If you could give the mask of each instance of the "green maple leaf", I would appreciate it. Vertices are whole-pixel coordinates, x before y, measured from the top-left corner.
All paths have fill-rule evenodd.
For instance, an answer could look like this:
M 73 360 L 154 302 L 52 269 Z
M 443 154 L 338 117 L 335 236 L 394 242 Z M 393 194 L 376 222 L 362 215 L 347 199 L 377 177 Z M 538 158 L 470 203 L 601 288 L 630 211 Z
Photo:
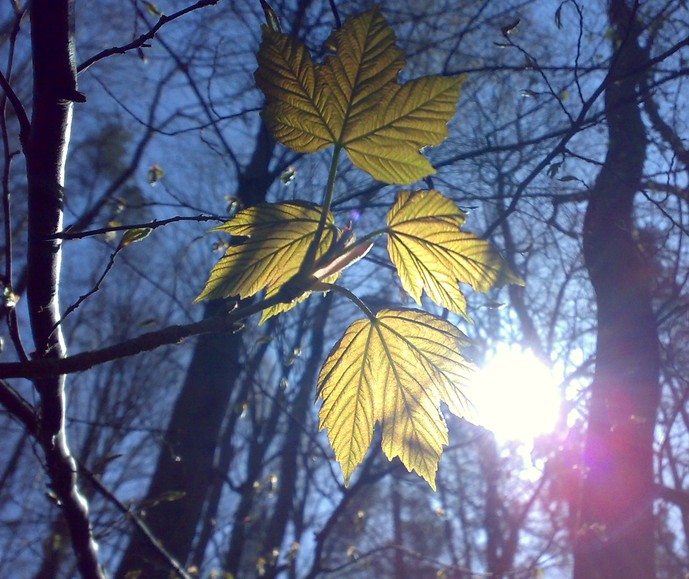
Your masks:
M 511 271 L 491 244 L 471 233 L 460 231 L 466 216 L 453 202 L 435 190 L 415 191 L 400 191 L 387 217 L 388 249 L 391 260 L 396 267 L 403 287 L 416 302 L 420 304 L 423 290 L 437 304 L 466 317 L 466 300 L 457 282 L 469 283 L 475 290 L 482 291 L 507 283 L 524 284 Z
M 442 400 L 456 416 L 466 411 L 466 401 L 460 389 L 471 369 L 460 353 L 460 347 L 466 344 L 466 338 L 455 326 L 433 315 L 417 310 L 386 310 L 379 311 L 374 320 L 366 319 L 355 321 L 331 351 L 318 377 L 318 394 L 323 400 L 320 416 L 320 428 L 328 428 L 328 436 L 336 456 L 341 465 L 346 482 L 363 459 L 371 442 L 375 425 L 380 422 L 382 429 L 382 449 L 390 460 L 398 456 L 409 471 L 414 470 L 435 489 L 435 477 L 443 446 L 448 443 L 447 427 L 438 406 Z
M 299 274 L 308 249 L 315 237 L 322 211 L 318 205 L 300 201 L 292 201 L 275 204 L 263 203 L 240 212 L 230 221 L 214 229 L 227 232 L 235 236 L 246 238 L 242 243 L 230 246 L 222 259 L 214 266 L 204 289 L 195 301 L 239 296 L 242 300 L 266 289 L 266 296 L 272 296 Z M 325 228 L 321 237 L 316 257 L 323 256 L 339 234 L 330 211 L 326 218 Z M 264 313 L 264 319 L 292 307 L 296 301 L 285 304 L 279 304 Z M 304 292 L 296 300 L 304 299 L 308 294 L 308 281 L 305 277 Z
M 447 124 L 455 113 L 455 107 L 464 77 L 426 76 L 402 85 L 395 80 L 405 63 L 403 52 L 395 45 L 395 36 L 377 7 L 348 20 L 325 44 L 334 48 L 336 54 L 327 56 L 323 64 L 315 64 L 308 51 L 300 41 L 269 26 L 263 25 L 263 39 L 258 55 L 259 66 L 255 74 L 256 82 L 267 97 L 263 117 L 276 140 L 299 152 L 316 152 L 332 144 L 344 148 L 353 164 L 383 182 L 403 184 L 414 182 L 435 172 L 431 164 L 419 151 L 424 147 L 440 144 L 447 136 Z

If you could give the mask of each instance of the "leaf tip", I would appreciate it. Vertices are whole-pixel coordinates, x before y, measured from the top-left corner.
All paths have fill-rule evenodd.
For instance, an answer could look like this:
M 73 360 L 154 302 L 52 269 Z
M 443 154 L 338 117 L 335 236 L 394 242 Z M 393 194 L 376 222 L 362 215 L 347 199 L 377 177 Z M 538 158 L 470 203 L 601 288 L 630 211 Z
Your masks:
M 437 492 L 436 482 L 436 478 L 434 475 L 432 478 L 428 477 L 423 477 L 427 482 L 433 491 L 433 492 Z
M 206 299 L 205 295 L 207 291 L 207 284 L 202 291 L 195 297 L 192 303 L 195 304 L 205 300 Z

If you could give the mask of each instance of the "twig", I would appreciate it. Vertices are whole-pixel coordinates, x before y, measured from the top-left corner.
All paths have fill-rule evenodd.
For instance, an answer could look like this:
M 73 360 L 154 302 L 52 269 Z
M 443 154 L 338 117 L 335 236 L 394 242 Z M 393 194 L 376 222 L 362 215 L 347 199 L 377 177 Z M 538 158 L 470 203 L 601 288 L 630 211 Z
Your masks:
M 177 575 L 183 579 L 191 579 L 191 577 L 184 568 L 161 544 L 143 520 L 127 506 L 120 501 L 107 487 L 105 487 L 98 477 L 83 465 L 79 463 L 79 472 L 94 488 L 98 492 L 128 518 L 134 525 L 146 538 L 153 549 L 166 560 L 171 569 L 173 569 Z
M 616 71 L 616 61 L 613 60 L 604 79 L 582 106 L 578 116 L 564 133 L 561 139 L 551 151 L 536 166 L 517 187 L 509 205 L 501 215 L 496 218 L 483 234 L 483 238 L 488 238 L 516 209 L 517 205 L 523 194 L 531 183 L 559 154 L 564 153 L 567 143 L 586 125 L 588 113 L 610 83 L 612 73 Z M 648 69 L 652 66 L 671 56 L 683 48 L 689 46 L 689 35 L 656 57 L 645 62 L 628 72 L 628 75 L 639 74 L 644 68 Z
M 341 20 L 336 4 L 334 0 L 329 0 L 329 4 L 335 20 L 335 27 L 338 31 L 340 29 L 342 25 Z
M 218 119 L 214 117 L 213 111 L 208 104 L 191 73 L 188 66 L 179 56 L 171 46 L 161 38 L 157 40 L 174 62 L 178 69 L 187 80 L 189 87 L 196 97 L 201 108 L 209 121 L 218 140 L 224 149 L 224 153 L 228 156 L 238 174 L 241 174 L 240 164 L 234 152 L 223 133 L 218 126 Z M 145 13 L 137 7 L 137 11 L 143 22 L 147 21 Z M 216 2 L 219 0 L 207 0 L 207 4 Z
M 36 436 L 38 432 L 38 419 L 32 405 L 16 391 L 13 387 L 3 380 L 0 380 L 0 404 L 9 412 L 11 416 L 19 421 L 32 436 Z
M 7 308 L 7 320 L 8 330 L 18 356 L 21 361 L 25 362 L 29 359 L 23 344 L 20 333 L 18 321 L 17 322 L 16 307 Z
M 9 333 L 20 360 L 27 361 L 27 356 L 21 338 L 14 305 L 8 303 L 8 298 L 16 302 L 15 289 L 13 283 L 14 278 L 13 267 L 12 205 L 11 200 L 10 175 L 13 157 L 18 153 L 10 151 L 10 146 L 6 115 L 6 106 L 9 95 L 7 91 L 0 101 L 0 117 L 3 151 L 5 162 L 2 178 L 2 204 L 4 212 L 5 244 L 5 264 L 4 291 L 10 294 L 5 296 L 6 316 Z M 15 21 L 10 34 L 9 47 L 7 59 L 6 80 L 9 86 L 12 77 L 16 39 L 20 29 L 21 20 L 26 12 L 25 8 L 17 9 Z M 20 136 L 22 130 L 28 131 L 28 118 L 24 127 L 20 124 Z
M 87 293 L 80 296 L 77 301 L 70 305 L 54 325 L 54 330 L 63 323 L 63 321 L 87 299 L 92 295 L 98 292 L 103 281 L 114 265 L 116 257 L 123 247 L 122 245 L 119 245 L 113 252 L 106 267 L 94 286 Z
M 158 22 L 147 32 L 141 35 L 130 43 L 124 45 L 103 50 L 80 64 L 77 68 L 77 72 L 81 73 L 99 61 L 111 56 L 119 54 L 125 54 L 130 51 L 147 46 L 147 42 L 153 39 L 161 28 L 168 23 L 195 10 L 217 4 L 219 0 L 199 0 L 198 2 L 168 16 L 164 15 L 160 16 Z
M 23 149 L 26 149 L 31 128 L 31 124 L 25 109 L 19 98 L 12 88 L 9 82 L 2 72 L 0 70 L 0 88 L 2 88 L 15 111 L 20 127 L 20 139 Z
M 155 220 L 147 223 L 133 224 L 114 226 L 79 232 L 71 233 L 69 228 L 60 233 L 54 235 L 52 238 L 66 240 L 80 239 L 92 236 L 96 236 L 118 231 L 126 231 L 134 229 L 153 229 L 173 223 L 184 221 L 191 221 L 202 222 L 213 221 L 224 222 L 229 218 L 216 215 L 199 215 L 197 216 L 176 216 L 171 218 L 160 220 Z

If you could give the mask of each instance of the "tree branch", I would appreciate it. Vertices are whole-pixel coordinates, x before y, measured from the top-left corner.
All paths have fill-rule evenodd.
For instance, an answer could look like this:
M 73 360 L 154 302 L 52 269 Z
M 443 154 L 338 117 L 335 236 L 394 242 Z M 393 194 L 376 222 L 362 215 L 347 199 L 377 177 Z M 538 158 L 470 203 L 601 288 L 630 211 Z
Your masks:
M 20 131 L 19 135 L 22 146 L 25 150 L 27 144 L 31 128 L 31 124 L 25 109 L 21 101 L 12 88 L 9 82 L 2 72 L 0 70 L 0 88 L 2 88 L 7 98 L 11 103 L 17 117 L 20 127 Z
M 142 519 L 138 516 L 127 506 L 120 501 L 100 480 L 95 474 L 82 465 L 79 465 L 79 472 L 95 489 L 99 493 L 109 502 L 125 515 L 144 536 L 154 550 L 163 558 L 179 577 L 183 579 L 191 579 L 191 577 L 184 568 L 161 544 Z
M 123 225 L 107 227 L 86 231 L 71 233 L 68 227 L 64 232 L 57 233 L 52 237 L 55 239 L 69 240 L 76 239 L 81 239 L 92 236 L 96 236 L 118 231 L 126 231 L 136 229 L 153 229 L 173 223 L 184 221 L 191 221 L 202 222 L 213 221 L 222 222 L 227 221 L 228 217 L 224 217 L 217 215 L 200 215 L 196 216 L 176 216 L 171 218 L 143 223 Z
M 679 489 L 672 488 L 661 484 L 656 484 L 655 489 L 657 496 L 661 499 L 674 504 L 684 511 L 689 511 L 689 492 Z
M 111 48 L 104 50 L 89 58 L 77 67 L 77 72 L 81 73 L 99 61 L 111 56 L 119 54 L 125 54 L 130 51 L 147 46 L 147 42 L 153 39 L 161 28 L 168 23 L 198 9 L 218 4 L 218 0 L 199 0 L 198 2 L 168 16 L 164 15 L 160 16 L 158 22 L 147 32 L 141 35 L 130 43 L 120 46 Z
M 34 409 L 29 402 L 18 393 L 13 387 L 3 380 L 0 380 L 0 404 L 9 412 L 11 416 L 19 421 L 32 436 L 36 436 L 38 429 L 38 420 Z
M 282 301 L 282 296 L 278 294 L 270 298 L 231 312 L 226 315 L 185 325 L 176 325 L 144 334 L 135 338 L 105 348 L 58 359 L 38 359 L 26 362 L 0 363 L 0 379 L 11 378 L 24 378 L 37 379 L 69 374 L 84 371 L 101 364 L 153 350 L 165 345 L 180 343 L 186 338 L 207 333 L 218 333 L 238 330 L 238 323 L 250 316 Z

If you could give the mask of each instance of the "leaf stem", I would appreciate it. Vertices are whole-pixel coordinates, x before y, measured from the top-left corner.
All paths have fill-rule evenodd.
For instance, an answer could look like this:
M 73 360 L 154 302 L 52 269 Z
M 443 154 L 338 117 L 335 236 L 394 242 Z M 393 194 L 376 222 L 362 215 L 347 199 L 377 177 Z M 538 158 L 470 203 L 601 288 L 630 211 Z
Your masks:
M 321 282 L 319 285 L 318 291 L 325 291 L 330 290 L 343 295 L 351 301 L 370 319 L 372 323 L 377 324 L 377 320 L 376 316 L 368 306 L 359 298 L 348 289 L 346 287 L 328 283 Z
M 317 253 L 333 198 L 335 181 L 337 173 L 339 156 L 342 149 L 341 144 L 335 144 L 328 179 L 319 223 L 313 240 L 307 252 L 302 267 L 302 271 L 311 271 L 315 265 Z
M 384 227 L 386 228 L 379 229 L 369 233 L 363 237 L 359 240 L 358 240 L 350 247 L 354 247 L 359 245 L 364 244 L 369 242 L 369 240 L 373 240 L 380 236 L 385 235 L 389 233 L 390 229 L 389 227 Z

